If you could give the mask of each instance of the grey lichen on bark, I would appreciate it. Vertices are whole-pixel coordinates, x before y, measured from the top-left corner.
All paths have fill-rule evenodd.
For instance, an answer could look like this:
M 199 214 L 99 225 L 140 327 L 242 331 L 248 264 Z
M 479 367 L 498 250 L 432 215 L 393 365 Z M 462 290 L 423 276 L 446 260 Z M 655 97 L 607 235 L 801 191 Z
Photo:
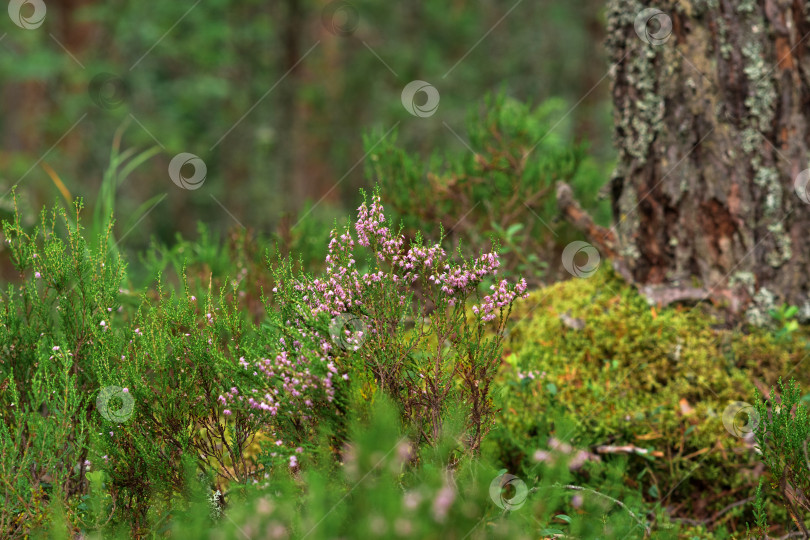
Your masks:
M 803 73 L 810 73 L 810 58 L 802 38 L 810 31 L 807 2 L 798 10 L 798 3 L 780 3 L 775 0 L 690 0 L 655 2 L 651 5 L 632 0 L 609 0 L 606 13 L 618 164 L 610 183 L 618 248 L 635 282 L 642 287 L 706 290 L 710 298 L 749 308 L 753 320 L 761 320 L 760 313 L 779 303 L 795 304 L 810 317 L 810 235 L 810 207 L 794 192 L 794 178 L 809 165 L 810 145 L 807 117 L 810 112 L 810 89 Z M 651 43 L 636 34 L 639 16 L 651 7 L 660 10 L 671 24 L 671 35 L 661 43 Z

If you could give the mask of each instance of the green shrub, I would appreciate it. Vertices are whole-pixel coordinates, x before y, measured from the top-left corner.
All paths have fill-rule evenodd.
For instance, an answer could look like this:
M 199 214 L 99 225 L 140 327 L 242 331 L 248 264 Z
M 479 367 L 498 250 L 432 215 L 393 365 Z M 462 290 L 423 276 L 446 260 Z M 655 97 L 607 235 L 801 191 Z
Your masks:
M 305 366 L 326 364 L 329 370 L 323 383 L 330 394 L 333 374 L 348 379 L 355 376 L 371 399 L 378 388 L 396 401 L 420 443 L 433 444 L 440 436 L 445 413 L 450 403 L 463 403 L 469 416 L 467 447 L 476 453 L 493 417 L 489 388 L 499 365 L 502 334 L 514 300 L 526 291 L 526 281 L 511 286 L 506 280 L 494 281 L 500 262 L 497 252 L 482 253 L 476 258 L 456 263 L 450 260 L 439 242 L 431 246 L 424 246 L 420 235 L 406 246 L 404 237 L 392 231 L 393 223 L 386 221 L 379 195 L 373 195 L 371 205 L 361 204 L 354 227 L 357 239 L 350 228 L 332 231 L 326 262 L 326 272 L 318 277 L 294 272 L 290 262 L 280 264 L 275 273 L 278 285 L 273 289 L 282 312 L 275 324 L 283 335 L 283 363 L 305 359 Z M 283 372 L 295 382 L 293 394 L 302 395 L 303 411 L 312 407 L 313 400 L 307 400 L 308 371 Z M 279 376 L 265 365 L 256 366 L 270 377 Z M 261 407 L 277 408 L 272 398 L 260 402 Z M 414 321 L 413 329 L 405 327 L 408 317 Z M 479 292 L 489 284 L 487 295 Z M 304 384 L 299 393 L 297 380 Z M 476 316 L 467 317 L 470 308 Z
M 126 269 L 118 257 L 108 255 L 107 235 L 100 235 L 97 246 L 87 246 L 77 221 L 61 210 L 41 213 L 39 227 L 30 235 L 23 228 L 17 211 L 14 223 L 3 223 L 4 238 L 21 281 L 20 287 L 7 286 L 0 308 L 0 406 L 2 413 L 2 459 L 5 500 L 0 516 L 4 534 L 13 537 L 24 537 L 31 526 L 37 524 L 40 505 L 44 495 L 49 500 L 63 500 L 83 490 L 87 441 L 93 425 L 88 413 L 89 396 L 97 391 L 99 383 L 95 366 L 100 358 L 121 347 L 121 336 L 100 323 L 126 317 L 119 312 L 119 287 Z M 76 217 L 82 207 L 77 202 Z

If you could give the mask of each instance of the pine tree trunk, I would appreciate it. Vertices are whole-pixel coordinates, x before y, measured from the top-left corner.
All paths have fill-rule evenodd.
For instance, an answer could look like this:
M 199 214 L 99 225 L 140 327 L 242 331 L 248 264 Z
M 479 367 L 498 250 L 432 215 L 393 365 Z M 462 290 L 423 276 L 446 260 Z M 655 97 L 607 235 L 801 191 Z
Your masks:
M 652 293 L 691 289 L 714 299 L 724 299 L 733 312 L 745 310 L 751 322 L 764 322 L 768 308 L 784 303 L 798 306 L 804 319 L 810 318 L 810 192 L 801 172 L 810 166 L 810 80 L 810 2 L 770 0 L 687 0 L 642 4 L 634 0 L 608 0 L 608 48 L 611 61 L 617 167 L 611 183 L 615 233 L 619 252 L 634 282 Z

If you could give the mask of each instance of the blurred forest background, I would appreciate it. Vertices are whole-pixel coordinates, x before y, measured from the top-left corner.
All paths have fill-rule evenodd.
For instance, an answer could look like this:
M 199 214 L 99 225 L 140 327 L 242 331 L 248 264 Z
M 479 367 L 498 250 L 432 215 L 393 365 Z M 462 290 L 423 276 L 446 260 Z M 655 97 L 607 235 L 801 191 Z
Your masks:
M 587 201 L 609 177 L 612 166 L 611 119 L 602 3 L 594 0 L 403 2 L 284 0 L 279 2 L 222 0 L 167 2 L 48 0 L 46 24 L 37 32 L 18 28 L 5 18 L 0 31 L 0 77 L 3 95 L 0 116 L 0 218 L 12 210 L 11 189 L 15 184 L 23 215 L 33 223 L 40 207 L 80 196 L 92 210 L 111 162 L 111 148 L 124 157 L 144 157 L 123 174 L 115 194 L 116 229 L 126 251 L 139 251 L 153 242 L 171 246 L 178 237 L 197 238 L 199 222 L 216 236 L 240 226 L 263 235 L 308 220 L 321 222 L 326 233 L 337 217 L 349 215 L 360 200 L 358 188 L 371 188 L 392 167 L 374 165 L 375 153 L 395 151 L 393 145 L 428 164 L 439 155 L 448 162 L 474 158 L 472 125 L 487 120 L 486 97 L 491 94 L 533 106 L 545 104 L 541 114 L 546 125 L 539 138 L 569 148 L 586 141 L 589 181 L 574 184 L 590 192 L 582 197 Z M 207 164 L 204 189 L 182 190 L 172 183 L 166 171 L 171 158 L 182 151 L 196 154 Z M 410 115 L 401 104 L 401 91 L 412 79 L 430 82 L 441 95 L 437 113 L 423 119 Z M 447 209 L 449 223 L 462 219 L 470 210 L 461 199 Z M 415 182 L 430 175 L 421 164 Z

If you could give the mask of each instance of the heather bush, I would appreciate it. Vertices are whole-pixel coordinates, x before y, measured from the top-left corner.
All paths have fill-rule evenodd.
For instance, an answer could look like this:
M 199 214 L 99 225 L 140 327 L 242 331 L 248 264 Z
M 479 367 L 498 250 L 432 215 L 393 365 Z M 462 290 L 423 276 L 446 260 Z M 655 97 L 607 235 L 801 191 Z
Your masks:
M 4 292 L 0 313 L 0 408 L 2 415 L 2 476 L 4 498 L 0 518 L 5 536 L 22 537 L 40 521 L 42 507 L 47 501 L 66 500 L 84 490 L 88 440 L 95 424 L 89 412 L 90 396 L 97 391 L 99 382 L 96 368 L 101 357 L 122 347 L 121 336 L 107 325 L 124 317 L 119 290 L 126 268 L 118 258 L 107 254 L 107 234 L 100 235 L 96 245 L 88 245 L 84 240 L 78 218 L 82 204 L 76 203 L 74 218 L 62 210 L 41 213 L 39 226 L 31 233 L 24 230 L 15 204 L 15 221 L 3 223 L 4 241 L 20 279 L 20 286 L 9 285 Z
M 2 464 L 5 501 L 0 517 L 4 535 L 23 538 L 40 521 L 43 505 L 61 503 L 69 527 L 79 530 L 97 518 L 113 527 L 124 524 L 136 535 L 148 531 L 165 516 L 158 514 L 156 500 L 170 506 L 190 492 L 185 468 L 196 469 L 212 486 L 247 482 L 261 472 L 248 449 L 262 429 L 271 425 L 269 411 L 223 411 L 219 397 L 237 387 L 257 387 L 257 376 L 240 369 L 241 356 L 259 357 L 276 337 L 267 335 L 241 311 L 239 283 L 216 291 L 184 283 L 183 292 L 165 292 L 159 280 L 153 290 L 137 295 L 128 291 L 126 267 L 109 241 L 112 222 L 93 246 L 84 241 L 78 202 L 75 217 L 60 209 L 42 213 L 40 225 L 30 233 L 22 225 L 18 212 L 13 222 L 4 224 L 4 236 L 21 283 L 7 286 L 0 312 L 0 381 L 3 386 Z M 87 517 L 84 503 L 90 470 L 104 472 L 106 516 Z
M 326 260 L 326 272 L 320 277 L 296 273 L 289 261 L 276 267 L 276 302 L 292 308 L 278 327 L 284 331 L 283 352 L 276 359 L 276 366 L 302 365 L 306 367 L 327 363 L 327 378 L 319 383 L 307 367 L 291 372 L 268 371 L 266 359 L 256 365 L 270 377 L 281 377 L 289 383 L 288 392 L 310 409 L 315 405 L 310 392 L 324 393 L 327 401 L 333 400 L 333 377 L 358 378 L 356 382 L 370 387 L 360 392 L 371 397 L 380 390 L 396 400 L 407 423 L 417 431 L 419 443 L 433 444 L 438 440 L 448 403 L 463 403 L 469 420 L 465 440 L 467 449 L 476 452 L 494 417 L 489 387 L 500 362 L 504 326 L 516 298 L 526 292 L 525 280 L 510 286 L 506 279 L 495 280 L 500 262 L 496 252 L 484 253 L 473 259 L 452 263 L 439 242 L 426 247 L 419 236 L 406 247 L 404 236 L 393 232 L 393 223 L 386 222 L 379 194 L 373 196 L 370 206 L 364 202 L 359 208 L 353 236 L 351 229 L 333 230 Z M 274 410 L 277 404 L 272 397 L 254 402 L 255 407 Z M 489 292 L 483 295 L 479 289 L 487 284 Z M 405 323 L 412 319 L 412 329 Z

